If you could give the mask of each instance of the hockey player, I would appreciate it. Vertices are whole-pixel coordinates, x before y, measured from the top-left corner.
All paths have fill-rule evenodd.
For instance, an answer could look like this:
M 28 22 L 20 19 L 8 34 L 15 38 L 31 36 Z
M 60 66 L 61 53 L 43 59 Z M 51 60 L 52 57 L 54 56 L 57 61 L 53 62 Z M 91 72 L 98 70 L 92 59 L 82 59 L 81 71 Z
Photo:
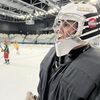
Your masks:
M 19 54 L 19 45 L 17 41 L 15 41 L 14 44 L 14 46 L 17 52 L 15 53 Z
M 48 53 L 43 60 L 40 66 L 40 79 L 38 87 L 38 92 L 39 94 L 38 99 L 41 100 L 100 100 L 100 50 L 95 48 L 91 47 L 87 40 L 91 39 L 99 34 L 100 34 L 100 29 L 99 31 L 100 25 L 100 17 L 96 9 L 93 5 L 86 3 L 81 3 L 83 2 L 75 4 L 76 3 L 70 3 L 61 8 L 60 12 L 56 18 L 53 26 L 56 37 L 55 46 Z
M 4 49 L 3 50 L 4 54 L 5 64 L 9 64 L 9 49 L 8 42 L 6 41 L 4 41 Z

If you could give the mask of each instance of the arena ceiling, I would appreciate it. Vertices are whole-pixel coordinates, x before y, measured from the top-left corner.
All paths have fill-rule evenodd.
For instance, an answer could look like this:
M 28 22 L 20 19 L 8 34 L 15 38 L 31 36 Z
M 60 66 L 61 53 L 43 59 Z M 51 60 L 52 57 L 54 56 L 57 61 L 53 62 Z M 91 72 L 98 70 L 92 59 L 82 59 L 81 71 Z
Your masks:
M 50 17 L 55 16 L 56 16 L 60 8 L 60 7 L 64 5 L 70 1 L 83 1 L 81 0 L 0 0 L 0 20 L 13 21 L 23 21 L 32 20 L 41 19 L 45 17 L 52 16 Z M 91 1 L 89 0 L 82 0 L 85 1 Z M 100 0 L 96 0 L 99 1 L 100 1 Z
M 42 18 L 42 17 L 50 15 L 51 16 L 55 16 L 57 12 L 58 12 L 60 8 L 64 3 L 68 2 L 68 0 L 0 0 L 0 20 L 15 21 L 24 21 L 28 19 L 35 19 Z

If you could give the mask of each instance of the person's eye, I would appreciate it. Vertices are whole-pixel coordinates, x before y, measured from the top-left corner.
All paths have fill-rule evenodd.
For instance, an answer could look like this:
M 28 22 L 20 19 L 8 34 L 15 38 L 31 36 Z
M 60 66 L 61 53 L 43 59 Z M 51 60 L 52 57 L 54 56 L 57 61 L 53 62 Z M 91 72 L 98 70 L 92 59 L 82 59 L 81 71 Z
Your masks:
M 65 22 L 65 20 L 62 20 L 60 21 Z
M 68 26 L 68 24 L 69 23 L 65 22 L 63 24 L 64 27 Z

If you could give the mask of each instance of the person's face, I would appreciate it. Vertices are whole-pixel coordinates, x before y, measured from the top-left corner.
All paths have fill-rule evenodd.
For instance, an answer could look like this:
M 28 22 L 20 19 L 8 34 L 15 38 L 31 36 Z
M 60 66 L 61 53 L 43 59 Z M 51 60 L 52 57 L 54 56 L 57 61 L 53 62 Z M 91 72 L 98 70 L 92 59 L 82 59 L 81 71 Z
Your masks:
M 64 39 L 71 36 L 75 34 L 77 30 L 77 22 L 73 21 L 68 21 L 60 20 L 62 21 L 58 21 L 56 26 L 55 30 L 57 34 L 55 35 L 57 35 L 57 39 L 60 40 Z

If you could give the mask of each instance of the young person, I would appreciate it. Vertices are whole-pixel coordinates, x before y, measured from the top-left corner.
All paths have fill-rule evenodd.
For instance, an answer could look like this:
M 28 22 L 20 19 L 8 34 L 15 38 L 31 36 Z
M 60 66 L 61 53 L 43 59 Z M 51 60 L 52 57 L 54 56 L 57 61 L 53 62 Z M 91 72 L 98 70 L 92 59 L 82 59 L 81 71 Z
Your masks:
M 97 35 L 100 34 L 100 29 L 99 31 L 100 23 L 99 25 L 100 18 L 96 9 L 93 5 L 86 3 L 76 3 L 78 4 L 73 3 L 69 3 L 60 9 L 60 11 L 56 18 L 53 26 L 56 38 L 55 45 L 48 53 L 45 57 L 41 63 L 40 68 L 40 79 L 38 87 L 38 92 L 39 94 L 38 99 L 41 100 L 100 100 L 100 50 L 95 48 L 91 47 L 87 40 L 88 40 Z
M 4 54 L 5 64 L 9 64 L 10 63 L 9 60 L 9 49 L 8 42 L 6 41 L 4 41 L 4 49 L 3 50 Z

